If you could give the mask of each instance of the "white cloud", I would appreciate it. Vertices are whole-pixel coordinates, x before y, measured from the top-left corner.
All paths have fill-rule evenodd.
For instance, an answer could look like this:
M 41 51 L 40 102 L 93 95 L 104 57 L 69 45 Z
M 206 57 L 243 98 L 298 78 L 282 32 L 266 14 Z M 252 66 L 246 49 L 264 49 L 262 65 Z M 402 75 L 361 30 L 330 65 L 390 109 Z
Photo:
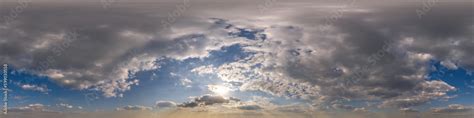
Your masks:
M 129 105 L 127 106 L 121 107 L 114 109 L 117 111 L 148 111 L 153 109 L 151 107 L 141 106 L 138 105 L 134 106 Z
M 192 87 L 191 83 L 192 85 L 192 81 L 191 80 L 187 78 L 182 78 L 184 79 L 180 79 L 181 85 L 189 88 L 190 87 Z
M 31 104 L 21 107 L 17 107 L 8 109 L 8 111 L 13 112 L 49 112 L 51 111 L 46 108 L 48 106 L 46 106 L 42 104 L 37 103 L 35 104 Z
M 72 109 L 74 106 L 68 104 L 62 103 L 58 104 L 57 105 L 57 106 L 68 109 Z
M 52 91 L 46 87 L 48 86 L 43 85 L 43 86 L 34 85 L 30 84 L 24 84 L 19 86 L 24 90 L 38 91 L 39 92 L 46 93 L 46 94 L 50 91 Z
M 458 69 L 458 68 L 455 63 L 452 62 L 448 60 L 449 61 L 441 61 L 440 64 L 449 69 L 454 70 Z

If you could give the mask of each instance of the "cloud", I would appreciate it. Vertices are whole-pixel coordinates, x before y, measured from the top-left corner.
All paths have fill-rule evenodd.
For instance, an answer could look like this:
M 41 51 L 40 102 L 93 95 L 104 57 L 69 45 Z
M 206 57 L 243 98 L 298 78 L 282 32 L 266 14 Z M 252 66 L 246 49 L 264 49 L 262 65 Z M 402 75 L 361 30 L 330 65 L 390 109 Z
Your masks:
M 239 106 L 236 108 L 243 110 L 259 110 L 263 109 L 263 108 L 257 105 L 241 105 L 243 106 Z
M 137 106 L 139 105 L 133 106 L 129 105 L 127 106 L 121 107 L 114 109 L 117 111 L 145 111 L 152 110 L 152 109 L 151 107 L 141 106 Z
M 403 108 L 422 105 L 433 100 L 449 98 L 448 93 L 457 89 L 443 81 L 428 80 L 426 75 L 431 71 L 430 61 L 455 60 L 457 66 L 472 70 L 473 63 L 468 60 L 474 57 L 468 54 L 471 47 L 463 44 L 472 44 L 468 31 L 473 31 L 470 14 L 462 10 L 468 10 L 470 6 L 462 5 L 453 9 L 455 5 L 440 5 L 441 12 L 435 12 L 419 21 L 417 16 L 405 15 L 413 12 L 393 6 L 387 9 L 374 6 L 366 6 L 375 11 L 370 13 L 360 12 L 349 12 L 332 24 L 324 24 L 324 19 L 315 15 L 314 19 L 322 19 L 312 22 L 314 27 L 307 27 L 310 21 L 298 20 L 296 18 L 308 16 L 306 12 L 293 15 L 293 24 L 277 25 L 279 21 L 273 24 L 260 25 L 249 21 L 237 21 L 239 26 L 250 27 L 254 29 L 264 29 L 261 33 L 267 36 L 265 40 L 241 40 L 249 43 L 242 43 L 244 51 L 253 54 L 247 58 L 218 66 L 204 66 L 196 68 L 194 72 L 201 74 L 215 74 L 222 80 L 226 82 L 235 82 L 242 83 L 240 91 L 261 91 L 276 96 L 291 98 L 298 98 L 313 101 L 315 105 L 322 105 L 339 100 L 363 99 L 368 100 L 382 100 L 382 106 Z M 434 16 L 440 17 L 444 16 L 463 17 L 454 21 L 447 19 L 436 21 Z M 319 31 L 319 26 L 331 25 L 325 32 Z M 431 27 L 442 27 L 453 30 L 438 31 Z M 233 23 L 231 19 L 223 22 L 231 25 L 232 30 Z M 390 19 L 395 16 L 398 20 Z M 461 13 L 455 15 L 450 12 Z M 403 4 L 409 7 L 415 6 Z
M 442 99 L 447 97 L 449 96 L 446 96 L 447 92 L 451 91 L 456 90 L 455 88 L 442 81 L 436 80 L 432 80 L 434 81 L 427 81 L 423 83 L 421 83 L 421 85 L 417 87 L 415 87 L 414 92 L 422 92 L 422 94 L 419 94 L 415 96 L 411 96 L 409 97 L 396 99 L 388 100 L 384 101 L 381 107 L 392 107 L 405 108 L 409 107 L 422 105 L 432 100 L 437 99 Z
M 452 113 L 467 112 L 473 111 L 474 109 L 473 107 L 468 107 L 458 104 L 452 104 L 447 107 L 443 108 L 435 108 L 431 110 L 434 113 Z
M 455 63 L 452 62 L 448 60 L 449 61 L 441 61 L 440 64 L 449 69 L 454 70 L 458 69 L 458 68 Z
M 233 97 L 225 97 L 217 95 L 202 95 L 204 96 L 195 97 L 193 100 L 193 101 L 183 103 L 177 106 L 180 107 L 189 107 L 191 108 L 196 107 L 209 106 L 207 105 L 222 104 L 224 103 L 237 102 L 241 100 Z
M 332 107 L 332 108 L 337 109 L 348 111 L 359 112 L 368 112 L 368 110 L 364 107 L 354 107 L 356 106 L 342 104 L 336 103 L 337 104 L 333 104 Z
M 341 104 L 333 104 L 332 107 L 336 109 L 350 110 L 354 110 L 356 108 L 354 106 Z
M 170 108 L 178 106 L 177 105 L 175 102 L 171 101 L 158 101 L 155 103 L 155 107 L 158 108 Z
M 352 111 L 355 112 L 359 112 L 364 113 L 369 111 L 364 107 L 360 107 L 362 108 L 356 108 Z
M 47 94 L 49 91 L 52 91 L 46 87 L 48 86 L 42 85 L 44 86 L 41 86 L 29 84 L 24 84 L 19 86 L 24 90 L 36 91 Z
M 45 105 L 36 103 L 37 104 L 31 104 L 21 107 L 17 107 L 8 109 L 9 112 L 52 112 L 52 111 L 47 109 Z
M 62 103 L 58 104 L 57 106 L 69 109 L 72 109 L 73 107 L 73 106 L 68 104 Z
M 17 116 L 23 118 L 60 118 L 64 117 L 73 118 L 85 118 L 83 117 L 92 118 L 151 118 L 157 118 L 155 117 L 164 118 L 177 118 L 190 117 L 190 116 L 198 118 L 213 117 L 218 117 L 241 118 L 286 118 L 290 117 L 301 118 L 309 117 L 328 118 L 332 118 L 337 116 L 330 117 L 332 116 L 322 113 L 292 113 L 270 112 L 264 112 L 264 113 L 248 111 L 228 112 L 197 112 L 190 109 L 177 109 L 179 110 L 165 111 L 140 111 L 128 112 L 124 111 L 104 112 L 94 112 L 72 113 L 30 113 L 26 114 L 10 113 L 5 118 L 14 118 Z M 355 114 L 349 114 L 344 117 L 337 117 L 340 118 L 353 118 Z M 361 117 L 355 117 L 356 118 L 363 118 Z
M 159 67 L 155 63 L 160 57 L 167 57 L 181 59 L 192 57 L 203 57 L 207 56 L 207 50 L 208 40 L 206 36 L 198 33 L 189 33 L 168 37 L 168 33 L 160 31 L 164 30 L 159 22 L 164 17 L 146 14 L 138 10 L 128 9 L 111 9 L 105 10 L 100 7 L 91 7 L 83 4 L 60 6 L 44 4 L 47 6 L 39 7 L 28 7 L 21 13 L 21 17 L 17 17 L 14 21 L 8 25 L 1 25 L 0 32 L 3 37 L 0 44 L 0 61 L 7 63 L 19 69 L 38 75 L 47 77 L 59 85 L 81 90 L 85 89 L 101 91 L 105 97 L 121 97 L 123 92 L 130 90 L 132 85 L 138 85 L 138 81 L 131 78 L 136 72 L 156 69 Z M 7 11 L 17 5 L 8 5 L 12 7 L 2 7 L 2 11 Z M 77 17 L 90 18 L 87 20 L 77 20 Z M 166 10 L 158 10 L 162 12 L 156 14 L 167 14 Z M 9 12 L 2 12 L 0 16 L 4 16 Z M 77 10 L 86 7 L 88 10 Z
M 400 111 L 406 113 L 420 112 L 416 109 L 410 108 L 409 108 L 401 108 Z
M 292 105 L 280 105 L 274 108 L 275 111 L 283 112 L 300 113 L 308 113 L 315 112 L 316 110 L 316 109 L 312 107 L 313 106 L 306 104 L 307 105 L 302 104 L 304 105 L 294 104 L 290 104 Z
M 188 87 L 192 87 L 191 83 L 192 84 L 193 83 L 190 79 L 186 78 L 182 78 L 184 79 L 180 79 L 180 81 L 181 85 L 190 88 Z
M 55 107 L 53 107 L 49 105 L 45 105 L 37 103 L 35 104 L 30 104 L 25 106 L 9 108 L 8 110 L 9 114 L 10 112 L 15 113 L 19 113 L 21 114 L 26 112 L 34 114 L 37 113 L 48 113 L 46 114 L 53 113 L 68 113 L 72 111 L 70 110 L 82 110 L 83 108 L 82 106 L 78 106 L 76 107 L 72 105 L 64 103 L 60 103 L 55 105 Z
M 60 103 L 55 106 L 59 107 L 61 109 L 67 109 L 65 110 L 70 109 L 81 110 L 84 108 L 81 106 L 75 106 L 68 104 L 64 103 Z

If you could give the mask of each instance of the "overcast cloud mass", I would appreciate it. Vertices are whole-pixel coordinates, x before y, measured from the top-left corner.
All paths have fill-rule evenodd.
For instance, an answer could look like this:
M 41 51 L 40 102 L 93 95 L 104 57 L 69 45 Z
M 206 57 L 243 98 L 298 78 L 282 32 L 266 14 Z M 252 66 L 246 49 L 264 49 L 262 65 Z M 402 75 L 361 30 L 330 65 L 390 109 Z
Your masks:
M 467 118 L 474 115 L 474 78 L 472 74 L 474 67 L 474 2 L 470 0 L 385 0 L 381 1 L 359 0 L 339 0 L 335 1 L 313 0 L 284 1 L 280 0 L 218 0 L 139 0 L 135 1 L 117 0 L 88 0 L 80 1 L 64 0 L 3 0 L 0 4 L 0 61 L 4 66 L 9 92 L 8 96 L 2 93 L 2 98 L 7 97 L 9 114 L 2 117 L 45 117 L 108 117 L 112 118 L 129 117 L 143 118 L 160 117 L 288 117 L 315 118 L 375 117 L 384 118 L 413 117 L 433 118 L 453 116 Z

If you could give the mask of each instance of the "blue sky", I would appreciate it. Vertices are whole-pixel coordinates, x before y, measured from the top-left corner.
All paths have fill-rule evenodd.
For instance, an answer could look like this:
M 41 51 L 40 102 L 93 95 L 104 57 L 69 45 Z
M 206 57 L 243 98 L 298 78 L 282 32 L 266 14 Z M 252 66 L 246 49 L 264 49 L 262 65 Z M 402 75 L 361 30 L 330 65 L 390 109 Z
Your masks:
M 445 106 L 448 104 L 462 104 L 473 105 L 474 103 L 471 98 L 473 98 L 474 96 L 473 94 L 474 90 L 474 82 L 474 78 L 471 72 L 466 70 L 461 67 L 456 69 L 450 69 L 445 67 L 441 65 L 439 61 L 433 61 L 431 65 L 436 69 L 428 74 L 430 80 L 440 80 L 445 82 L 452 86 L 456 87 L 457 90 L 453 92 L 449 93 L 449 95 L 454 95 L 458 96 L 445 102 L 444 101 L 434 102 L 433 105 L 440 106 Z

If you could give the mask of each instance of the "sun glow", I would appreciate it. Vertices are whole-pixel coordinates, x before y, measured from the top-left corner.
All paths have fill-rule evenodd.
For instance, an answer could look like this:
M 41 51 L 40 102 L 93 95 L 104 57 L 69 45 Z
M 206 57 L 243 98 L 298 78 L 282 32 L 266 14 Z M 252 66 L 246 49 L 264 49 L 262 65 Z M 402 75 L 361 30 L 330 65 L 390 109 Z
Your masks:
M 226 87 L 227 86 L 217 85 L 208 85 L 208 89 L 212 92 L 218 95 L 222 95 L 222 96 L 226 95 L 231 91 L 230 88 Z

